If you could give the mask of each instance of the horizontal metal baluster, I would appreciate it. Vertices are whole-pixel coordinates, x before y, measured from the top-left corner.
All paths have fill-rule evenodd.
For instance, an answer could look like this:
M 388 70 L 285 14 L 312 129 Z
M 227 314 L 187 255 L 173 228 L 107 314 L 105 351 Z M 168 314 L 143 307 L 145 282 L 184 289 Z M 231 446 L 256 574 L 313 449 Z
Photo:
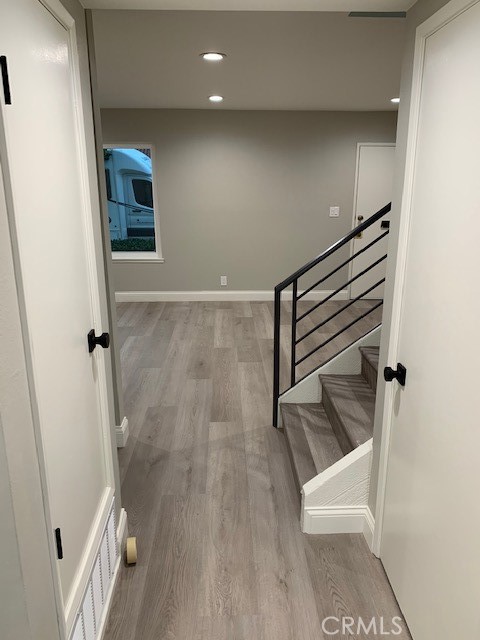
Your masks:
M 371 287 L 355 298 L 351 300 L 343 307 L 330 316 L 325 320 L 320 323 L 313 328 L 297 340 L 296 344 L 298 344 L 310 335 L 326 324 L 342 312 L 353 304 L 361 299 L 366 295 L 385 282 L 385 277 Z
M 306 312 L 298 318 L 298 322 L 299 322 L 306 317 L 313 311 L 330 300 L 332 298 L 352 283 L 362 276 L 368 272 L 387 258 L 387 254 L 386 254 L 373 263 L 368 267 L 352 278 L 328 296 L 312 307 Z
M 321 284 L 337 272 L 348 264 L 357 257 L 366 251 L 372 246 L 389 234 L 388 230 L 379 236 L 365 247 L 353 255 L 332 271 L 327 275 L 314 284 L 310 287 L 302 292 L 298 297 L 298 301 L 299 300 L 309 293 L 312 290 L 316 287 Z
M 297 385 L 307 378 L 307 377 L 311 375 L 311 371 L 310 372 L 297 379 L 296 383 Z M 322 366 L 334 358 L 339 354 L 335 353 L 329 358 L 324 362 L 323 361 Z M 369 330 L 369 333 L 374 330 L 381 326 L 381 321 L 380 323 L 376 325 Z M 347 345 L 338 352 L 341 353 L 351 345 Z M 319 367 L 314 367 L 312 370 L 314 370 Z M 284 393 L 289 390 L 288 389 L 283 392 Z
M 296 362 L 295 365 L 297 366 L 316 352 L 325 346 L 352 326 L 364 318 L 378 308 L 383 305 L 383 299 L 380 302 L 371 308 L 365 313 L 360 316 L 347 325 L 335 334 L 328 339 L 312 350 L 306 355 Z
M 274 346 L 273 417 L 273 425 L 278 426 L 278 400 L 280 396 L 280 338 L 281 292 L 295 282 L 294 292 L 295 302 L 292 306 L 296 307 L 296 301 L 302 298 L 313 289 L 337 272 L 388 234 L 388 230 L 355 254 L 345 261 L 326 276 L 298 296 L 298 280 L 313 268 L 347 244 L 357 235 L 367 229 L 390 212 L 392 207 L 389 203 L 325 250 L 318 256 L 306 264 L 275 287 Z M 292 317 L 292 345 L 291 380 L 292 386 L 300 381 L 296 379 L 295 367 L 301 362 L 367 315 L 380 305 L 374 307 L 340 331 L 299 361 L 295 363 L 296 344 L 300 341 L 296 341 L 296 324 L 310 313 L 333 297 L 344 288 L 369 271 L 387 257 L 384 256 L 349 281 L 326 298 L 310 309 L 300 317 Z

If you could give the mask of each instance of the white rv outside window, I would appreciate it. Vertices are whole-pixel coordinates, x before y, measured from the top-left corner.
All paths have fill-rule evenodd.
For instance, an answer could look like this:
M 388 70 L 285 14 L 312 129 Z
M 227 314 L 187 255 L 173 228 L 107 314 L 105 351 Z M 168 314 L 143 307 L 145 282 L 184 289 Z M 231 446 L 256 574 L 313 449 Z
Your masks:
M 104 159 L 107 188 L 107 199 L 112 256 L 115 261 L 138 262 L 163 261 L 161 252 L 158 213 L 152 167 L 154 153 L 152 145 L 140 144 L 135 145 L 129 144 L 112 144 L 104 146 Z

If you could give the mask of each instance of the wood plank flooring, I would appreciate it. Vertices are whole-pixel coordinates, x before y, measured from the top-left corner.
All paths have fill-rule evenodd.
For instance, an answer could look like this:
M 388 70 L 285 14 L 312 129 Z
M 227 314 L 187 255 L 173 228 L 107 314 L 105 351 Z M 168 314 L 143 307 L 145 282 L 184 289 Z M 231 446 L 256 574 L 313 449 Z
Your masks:
M 322 632 L 322 621 L 326 616 L 383 617 L 387 620 L 400 614 L 380 562 L 371 555 L 361 535 L 307 536 L 300 532 L 298 498 L 283 435 L 271 426 L 272 345 L 273 331 L 272 306 L 268 303 L 122 303 L 118 308 L 126 407 L 131 433 L 127 446 L 119 451 L 122 482 L 122 501 L 128 513 L 130 535 L 137 536 L 139 560 L 135 567 L 122 567 L 104 640 L 316 640 L 332 637 Z M 356 635 L 337 633 L 336 638 L 369 638 L 373 635 Z M 283 360 L 289 357 L 288 335 L 283 340 Z M 357 327 L 341 340 L 354 340 L 361 328 Z M 378 317 L 370 317 L 371 327 L 378 323 Z M 398 638 L 411 638 L 406 631 Z

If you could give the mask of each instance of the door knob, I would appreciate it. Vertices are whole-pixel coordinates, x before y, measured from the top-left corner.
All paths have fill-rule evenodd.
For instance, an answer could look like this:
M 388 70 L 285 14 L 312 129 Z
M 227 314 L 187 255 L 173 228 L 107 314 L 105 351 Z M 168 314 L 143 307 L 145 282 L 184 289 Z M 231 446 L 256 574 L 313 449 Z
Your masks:
M 357 217 L 357 221 L 361 223 L 364 219 L 364 216 L 362 215 L 358 215 Z M 361 239 L 363 236 L 363 232 L 359 232 L 355 237 L 357 239 Z
M 89 353 L 92 353 L 98 344 L 105 349 L 109 347 L 110 343 L 110 338 L 109 333 L 104 332 L 99 336 L 95 336 L 94 328 L 87 333 L 88 347 Z
M 384 368 L 384 377 L 385 381 L 390 382 L 396 379 L 401 386 L 405 386 L 407 369 L 400 363 L 397 363 L 397 369 L 395 370 L 388 366 Z

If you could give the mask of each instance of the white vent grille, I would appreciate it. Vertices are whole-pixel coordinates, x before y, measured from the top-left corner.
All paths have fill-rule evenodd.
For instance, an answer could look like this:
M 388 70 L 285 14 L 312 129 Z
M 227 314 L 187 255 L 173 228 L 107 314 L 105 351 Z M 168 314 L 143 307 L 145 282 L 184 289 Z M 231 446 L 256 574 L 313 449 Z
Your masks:
M 99 634 L 103 628 L 104 618 L 107 612 L 105 607 L 113 584 L 114 573 L 118 558 L 118 544 L 116 536 L 116 523 L 114 502 L 112 505 L 104 531 L 95 563 L 91 570 L 90 577 L 80 610 L 77 617 L 69 640 L 99 640 Z

